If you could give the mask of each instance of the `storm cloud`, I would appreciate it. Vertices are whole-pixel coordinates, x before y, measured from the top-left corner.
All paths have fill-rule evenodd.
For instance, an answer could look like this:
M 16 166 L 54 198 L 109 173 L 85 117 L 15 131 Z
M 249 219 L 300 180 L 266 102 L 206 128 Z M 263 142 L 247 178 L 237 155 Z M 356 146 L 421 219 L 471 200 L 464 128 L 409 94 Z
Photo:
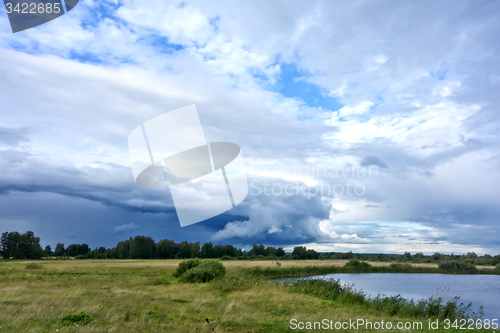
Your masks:
M 34 231 L 45 243 L 84 242 L 94 246 L 114 246 L 116 242 L 138 234 L 164 239 L 229 243 L 247 248 L 256 242 L 290 248 L 303 244 L 325 251 L 402 252 L 406 251 L 499 253 L 500 161 L 500 71 L 499 64 L 500 3 L 465 1 L 451 5 L 443 1 L 421 3 L 352 1 L 348 3 L 325 1 L 253 1 L 237 3 L 226 1 L 163 1 L 83 2 L 67 15 L 32 30 L 48 33 L 1 34 L 0 43 L 0 226 L 3 231 Z M 248 177 L 250 195 L 239 205 L 222 215 L 181 229 L 169 191 L 142 190 L 135 185 L 128 156 L 127 137 L 134 128 L 159 114 L 196 103 L 207 140 L 234 142 L 241 147 Z M 0 31 L 9 31 L 7 15 L 0 13 Z

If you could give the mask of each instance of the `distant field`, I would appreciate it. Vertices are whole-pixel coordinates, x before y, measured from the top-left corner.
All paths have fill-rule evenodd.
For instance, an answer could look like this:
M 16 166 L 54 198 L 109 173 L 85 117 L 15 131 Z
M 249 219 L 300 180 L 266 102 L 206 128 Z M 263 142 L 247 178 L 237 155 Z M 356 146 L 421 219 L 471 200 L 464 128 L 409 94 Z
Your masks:
M 216 332 L 290 332 L 289 323 L 292 318 L 302 321 L 320 321 L 325 318 L 336 321 L 362 318 L 374 321 L 407 321 L 411 320 L 384 316 L 349 305 L 342 305 L 313 296 L 291 292 L 283 286 L 264 279 L 245 276 L 242 269 L 237 267 L 263 266 L 276 267 L 276 261 L 226 261 L 227 272 L 225 279 L 205 284 L 181 284 L 172 275 L 179 260 L 47 260 L 34 262 L 22 261 L 0 262 L 0 332 L 208 332 L 212 332 L 204 318 L 209 318 Z M 347 261 L 281 261 L 282 266 L 343 265 Z
M 287 261 L 279 261 L 283 267 L 298 266 L 344 266 L 349 260 L 289 260 Z M 223 264 L 228 267 L 233 267 L 237 266 L 246 267 L 254 267 L 258 266 L 263 267 L 272 267 L 276 266 L 276 261 L 248 261 L 243 260 L 239 261 L 227 261 Z M 369 261 L 368 263 L 373 266 L 389 266 L 391 262 L 373 262 Z M 412 264 L 413 266 L 432 267 L 438 267 L 438 264 Z
M 73 261 L 80 267 L 86 267 L 87 264 L 90 267 L 97 267 L 100 265 L 104 265 L 107 267 L 123 267 L 124 264 L 128 267 L 141 266 L 147 265 L 153 267 L 163 266 L 166 267 L 176 267 L 181 260 L 167 259 L 157 260 L 153 259 L 143 260 L 135 260 L 131 259 L 127 260 L 89 260 L 91 259 L 79 260 L 74 259 L 62 260 L 45 260 L 42 262 L 47 264 L 65 262 L 64 266 L 55 265 L 54 268 L 61 267 L 69 267 Z M 228 261 L 223 261 L 224 267 L 275 267 L 277 261 L 284 267 L 299 266 L 297 267 L 312 266 L 344 266 L 349 260 L 262 260 L 232 260 Z M 433 263 L 410 263 L 416 267 L 438 267 L 438 265 Z M 387 262 L 365 261 L 373 266 L 389 266 L 392 262 Z M 494 269 L 496 266 L 477 266 L 475 267 Z M 21 260 L 17 263 L 26 263 L 31 261 L 23 261 Z
M 59 260 L 44 260 L 43 263 L 51 264 L 55 262 L 54 268 L 61 267 L 70 267 L 74 261 L 78 267 L 84 267 L 87 265 L 90 267 L 96 267 L 100 265 L 104 265 L 107 267 L 121 267 L 125 265 L 128 267 L 148 265 L 154 267 L 160 266 L 169 267 L 176 267 L 181 260 L 169 259 L 155 260 L 157 259 L 139 260 L 130 259 L 120 260 L 90 260 L 92 259 L 79 260 L 73 259 L 63 260 L 57 259 Z M 277 261 L 284 267 L 299 266 L 297 267 L 312 266 L 344 266 L 349 260 L 263 260 L 230 260 L 226 261 L 222 261 L 225 267 L 275 267 Z M 438 264 L 424 263 L 412 263 L 413 266 L 422 267 L 438 267 Z M 389 266 L 391 262 L 382 262 L 366 261 L 373 266 Z M 62 266 L 56 264 L 64 261 L 66 264 Z M 19 260 L 18 263 L 26 263 L 31 261 L 25 261 Z M 477 266 L 482 267 L 494 268 L 494 266 Z

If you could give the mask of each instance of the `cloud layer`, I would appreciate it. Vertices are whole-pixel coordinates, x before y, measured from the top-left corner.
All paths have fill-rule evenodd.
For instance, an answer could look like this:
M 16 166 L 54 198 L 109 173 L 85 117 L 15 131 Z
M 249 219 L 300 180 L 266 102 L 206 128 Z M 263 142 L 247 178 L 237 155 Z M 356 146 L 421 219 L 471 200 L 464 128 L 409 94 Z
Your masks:
M 130 235 L 145 234 L 158 239 L 223 242 L 246 247 L 257 242 L 288 247 L 303 244 L 330 251 L 398 252 L 407 251 L 500 253 L 498 216 L 500 208 L 499 98 L 500 5 L 494 2 L 433 3 L 296 1 L 255 1 L 235 4 L 227 1 L 88 1 L 83 1 L 67 15 L 24 33 L 0 35 L 0 168 L 0 228 L 7 230 L 34 230 L 45 242 L 86 242 L 93 246 L 110 246 Z M 127 138 L 133 128 L 160 114 L 192 103 L 197 106 L 207 140 L 235 142 L 241 147 L 249 178 L 250 194 L 243 203 L 220 217 L 180 229 L 169 191 L 146 191 L 135 186 L 128 157 Z M 6 13 L 0 15 L 0 31 L 10 31 Z

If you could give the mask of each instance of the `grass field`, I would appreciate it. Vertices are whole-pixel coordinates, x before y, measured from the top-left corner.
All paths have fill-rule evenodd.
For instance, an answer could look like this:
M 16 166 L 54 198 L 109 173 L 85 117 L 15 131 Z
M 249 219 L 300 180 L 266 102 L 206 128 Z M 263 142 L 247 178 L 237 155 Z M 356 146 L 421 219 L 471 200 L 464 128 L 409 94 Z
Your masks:
M 368 311 L 356 305 L 342 304 L 310 295 L 294 292 L 285 286 L 274 283 L 267 279 L 246 274 L 246 267 L 257 265 L 275 267 L 277 263 L 268 261 L 229 261 L 224 263 L 227 269 L 224 279 L 202 284 L 191 284 L 179 283 L 172 275 L 179 261 L 175 260 L 95 260 L 48 260 L 35 262 L 14 261 L 0 262 L 0 332 L 213 332 L 204 319 L 209 319 L 216 332 L 282 332 L 301 331 L 289 329 L 292 318 L 305 322 L 321 321 L 326 318 L 335 321 L 355 320 L 362 318 L 374 322 L 423 321 L 423 329 L 402 331 L 435 331 L 450 332 L 441 327 L 437 330 L 429 330 L 427 319 L 423 320 L 385 316 L 375 311 Z M 343 265 L 346 261 L 284 261 L 281 265 Z

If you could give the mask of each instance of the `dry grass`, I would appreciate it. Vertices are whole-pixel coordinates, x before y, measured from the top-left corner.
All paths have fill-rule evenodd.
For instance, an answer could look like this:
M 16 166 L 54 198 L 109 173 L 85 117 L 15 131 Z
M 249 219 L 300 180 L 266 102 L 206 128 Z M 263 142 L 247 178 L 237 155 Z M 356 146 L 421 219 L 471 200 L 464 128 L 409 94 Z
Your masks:
M 58 269 L 58 267 L 62 267 L 66 268 L 75 265 L 78 267 L 90 267 L 95 268 L 100 266 L 111 267 L 142 267 L 146 266 L 155 267 L 176 267 L 181 260 L 168 259 L 164 260 L 81 260 L 69 259 L 64 261 L 58 260 L 44 260 L 46 264 L 64 262 L 66 265 L 53 265 L 54 269 Z M 281 260 L 277 261 L 273 260 L 232 260 L 223 262 L 224 266 L 228 268 L 233 267 L 275 267 L 277 262 L 281 263 L 282 267 L 288 267 L 295 266 L 299 267 L 310 266 L 344 266 L 349 260 Z M 385 262 L 367 261 L 370 265 L 378 267 L 383 266 L 389 266 L 392 262 Z M 428 263 L 410 263 L 416 267 L 432 267 L 437 268 L 438 264 Z M 479 268 L 485 268 L 494 269 L 496 266 L 476 266 Z M 27 263 L 30 261 L 18 261 L 18 263 Z
M 344 266 L 349 260 L 288 260 L 286 261 L 277 261 L 284 267 L 289 267 L 296 266 L 294 267 L 317 266 Z M 276 261 L 246 261 L 228 261 L 223 263 L 227 267 L 276 267 Z M 380 266 L 388 266 L 392 263 L 388 262 L 373 262 L 369 261 L 368 263 L 373 266 L 379 267 Z M 416 263 L 412 263 L 413 266 L 432 267 L 438 267 L 438 264 Z

